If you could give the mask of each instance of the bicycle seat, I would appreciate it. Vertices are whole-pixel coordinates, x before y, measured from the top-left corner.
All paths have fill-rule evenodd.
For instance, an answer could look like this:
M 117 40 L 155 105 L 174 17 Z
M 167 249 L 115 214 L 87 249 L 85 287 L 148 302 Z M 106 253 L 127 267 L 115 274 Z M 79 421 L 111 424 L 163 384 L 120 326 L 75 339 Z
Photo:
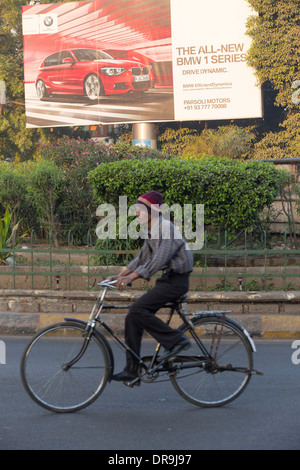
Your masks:
M 167 307 L 176 306 L 181 303 L 185 302 L 186 298 L 187 298 L 187 294 L 185 294 L 179 297 L 175 300 L 170 302 L 168 302 L 163 306 Z

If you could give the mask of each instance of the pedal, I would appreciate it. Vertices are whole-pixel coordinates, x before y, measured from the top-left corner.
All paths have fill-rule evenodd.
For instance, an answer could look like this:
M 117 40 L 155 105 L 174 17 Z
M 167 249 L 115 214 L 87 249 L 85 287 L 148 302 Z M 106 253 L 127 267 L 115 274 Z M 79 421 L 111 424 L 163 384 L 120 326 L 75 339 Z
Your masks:
M 168 361 L 168 362 L 173 360 L 177 357 L 176 354 L 172 353 L 168 353 L 162 356 L 157 358 L 157 362 L 160 364 L 162 364 L 167 361 Z
M 141 383 L 139 378 L 137 378 L 131 381 L 127 381 L 129 380 L 123 382 L 123 384 L 131 388 L 133 388 L 135 386 L 140 386 L 140 382 Z

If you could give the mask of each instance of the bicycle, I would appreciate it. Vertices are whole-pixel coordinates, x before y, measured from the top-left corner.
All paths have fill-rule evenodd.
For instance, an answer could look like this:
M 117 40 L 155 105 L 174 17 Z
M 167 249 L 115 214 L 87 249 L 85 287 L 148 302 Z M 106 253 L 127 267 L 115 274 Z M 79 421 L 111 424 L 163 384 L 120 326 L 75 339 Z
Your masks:
M 59 413 L 68 413 L 80 410 L 93 403 L 103 391 L 107 383 L 111 381 L 114 370 L 114 358 L 112 349 L 105 335 L 98 327 L 99 324 L 121 347 L 125 351 L 129 351 L 135 358 L 138 363 L 138 378 L 124 384 L 131 387 L 141 383 L 151 383 L 159 380 L 170 380 L 176 391 L 187 401 L 200 407 L 217 407 L 225 405 L 237 398 L 245 390 L 253 374 L 264 375 L 253 369 L 253 354 L 256 350 L 255 345 L 248 332 L 235 321 L 226 316 L 231 311 L 202 311 L 194 313 L 186 313 L 186 296 L 180 297 L 176 302 L 167 304 L 163 308 L 169 308 L 168 324 L 176 311 L 182 321 L 179 330 L 190 338 L 192 345 L 185 355 L 171 356 L 160 354 L 161 347 L 158 343 L 152 356 L 139 357 L 114 332 L 104 321 L 100 315 L 103 309 L 128 308 L 129 306 L 105 305 L 105 296 L 108 289 L 115 288 L 114 281 L 105 280 L 98 284 L 104 290 L 100 292 L 87 322 L 73 318 L 66 318 L 63 322 L 51 325 L 43 329 L 34 336 L 25 349 L 21 362 L 21 376 L 23 384 L 30 397 L 39 405 L 51 411 Z

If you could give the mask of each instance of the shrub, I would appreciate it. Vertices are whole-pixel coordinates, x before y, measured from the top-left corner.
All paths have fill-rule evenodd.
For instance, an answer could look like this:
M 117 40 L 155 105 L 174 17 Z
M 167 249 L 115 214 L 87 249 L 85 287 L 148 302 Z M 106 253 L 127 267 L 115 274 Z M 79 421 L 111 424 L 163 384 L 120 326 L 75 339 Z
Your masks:
M 190 145 L 195 141 L 197 132 L 195 129 L 181 128 L 177 130 L 172 129 L 168 127 L 163 134 L 159 138 L 160 143 L 161 141 L 162 148 L 164 151 L 173 153 L 175 155 L 181 155 L 189 145 Z
M 25 195 L 24 188 L 24 180 L 22 175 L 19 170 L 18 172 L 16 167 L 10 163 L 0 162 L 0 208 L 4 212 L 5 208 L 8 206 L 12 207 L 15 212 L 15 216 L 17 216 L 21 208 L 24 204 L 24 199 Z
M 45 160 L 40 160 L 39 162 L 33 163 L 27 184 L 27 192 L 31 199 L 41 226 L 49 231 L 53 230 L 56 236 L 58 235 L 59 229 L 59 221 L 57 216 L 59 203 L 59 199 L 61 195 L 63 186 L 63 172 L 55 163 Z
M 231 125 L 232 126 L 222 126 L 215 129 L 211 129 L 203 130 L 200 136 L 194 138 L 194 139 L 185 149 L 182 156 L 196 156 L 205 154 L 208 155 L 220 157 L 228 157 L 234 159 L 246 159 L 250 152 L 254 139 L 254 134 L 249 129 Z
M 116 161 L 126 159 L 138 159 L 142 160 L 152 158 L 170 158 L 169 155 L 158 150 L 154 150 L 149 147 L 144 147 L 132 145 L 125 142 L 119 142 L 116 144 L 107 144 L 103 142 L 96 142 L 92 140 L 86 140 L 79 138 L 76 139 L 65 136 L 53 142 L 49 142 L 41 145 L 38 151 L 39 158 L 51 160 L 61 167 L 67 168 L 73 165 L 79 165 L 85 168 L 87 172 L 91 169 L 96 167 L 99 163 Z
M 230 234 L 245 229 L 250 230 L 264 208 L 271 205 L 280 190 L 280 171 L 275 169 L 273 165 L 262 162 L 244 162 L 223 158 L 208 157 L 202 160 L 190 160 L 172 159 L 168 160 L 122 161 L 99 165 L 99 167 L 89 173 L 88 178 L 93 188 L 97 204 L 108 202 L 118 208 L 119 196 L 128 196 L 128 205 L 134 204 L 139 195 L 151 190 L 160 191 L 164 196 L 166 203 L 170 205 L 177 203 L 181 205 L 188 204 L 204 204 L 205 214 L 205 223 L 224 227 Z
M 159 151 L 141 147 L 129 145 L 123 142 L 116 144 L 106 144 L 102 142 L 86 141 L 80 138 L 74 139 L 66 136 L 56 141 L 44 144 L 40 148 L 39 153 L 41 161 L 49 160 L 58 167 L 63 173 L 63 191 L 60 198 L 56 213 L 61 226 L 62 231 L 66 231 L 71 230 L 74 242 L 81 243 L 85 241 L 88 230 L 95 228 L 97 221 L 93 204 L 93 194 L 90 186 L 87 181 L 88 172 L 103 163 L 109 163 L 124 160 L 143 160 L 151 158 L 160 159 L 169 158 Z
M 204 158 L 205 156 L 226 157 L 237 159 L 246 159 L 248 156 L 252 147 L 254 139 L 254 135 L 250 128 L 244 128 L 232 125 L 227 126 L 221 126 L 216 129 L 205 129 L 198 135 L 196 130 L 183 128 L 176 130 L 168 129 L 158 138 L 162 143 L 162 148 L 171 152 L 177 156 L 185 158 Z
M 22 219 L 21 223 L 22 227 L 29 228 L 36 224 L 37 220 L 34 208 L 33 209 L 32 199 L 28 194 L 27 187 L 32 167 L 30 163 L 9 164 L 11 163 L 0 162 L 0 211 L 4 213 L 5 209 L 9 206 L 12 210 L 12 223 L 16 224 L 18 219 Z
M 11 226 L 13 213 L 7 206 L 3 217 L 0 217 L 0 264 L 7 264 L 7 260 L 12 254 L 6 250 L 17 248 L 21 243 L 24 238 L 27 234 L 27 231 L 21 234 L 18 232 L 19 228 L 20 221 L 16 223 L 13 227 Z

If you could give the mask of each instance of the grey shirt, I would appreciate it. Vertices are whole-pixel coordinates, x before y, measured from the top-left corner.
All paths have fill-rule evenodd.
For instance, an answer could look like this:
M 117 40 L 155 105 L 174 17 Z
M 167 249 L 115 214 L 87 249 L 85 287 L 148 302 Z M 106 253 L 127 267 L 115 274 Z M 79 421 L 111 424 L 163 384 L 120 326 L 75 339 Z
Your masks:
M 148 280 L 159 270 L 171 270 L 177 273 L 190 273 L 193 269 L 193 255 L 189 247 L 181 234 L 171 222 L 165 219 L 160 216 L 152 228 L 148 239 L 146 239 L 138 255 L 129 263 L 127 267 L 130 271 L 138 274 L 142 277 Z

